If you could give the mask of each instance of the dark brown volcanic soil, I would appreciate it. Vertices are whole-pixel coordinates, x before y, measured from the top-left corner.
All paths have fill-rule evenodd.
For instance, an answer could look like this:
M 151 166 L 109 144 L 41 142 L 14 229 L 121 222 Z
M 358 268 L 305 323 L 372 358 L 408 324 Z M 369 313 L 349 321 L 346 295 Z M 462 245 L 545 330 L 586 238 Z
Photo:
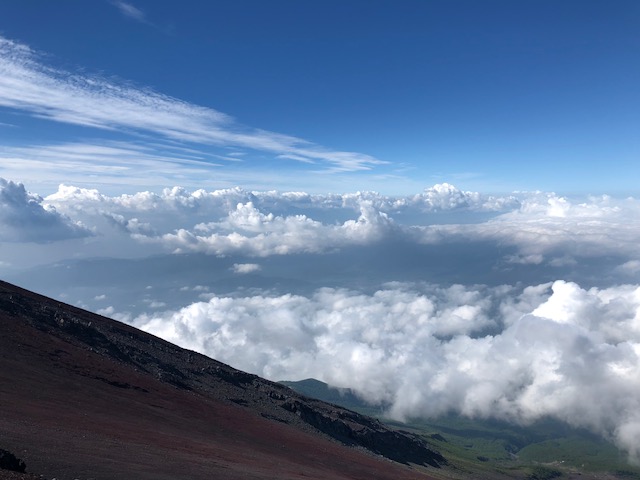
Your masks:
M 28 471 L 52 479 L 287 479 L 431 479 L 424 466 L 447 463 L 419 438 L 387 429 L 375 421 L 333 405 L 302 397 L 286 387 L 250 375 L 122 324 L 0 282 L 0 446 L 25 461 Z M 31 478 L 0 470 L 0 478 Z

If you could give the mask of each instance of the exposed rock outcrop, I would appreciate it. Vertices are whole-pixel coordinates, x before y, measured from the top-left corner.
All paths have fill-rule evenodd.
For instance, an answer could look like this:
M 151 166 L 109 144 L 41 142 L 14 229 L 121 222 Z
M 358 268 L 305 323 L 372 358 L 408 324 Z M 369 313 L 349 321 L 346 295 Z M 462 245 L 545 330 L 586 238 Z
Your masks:
M 301 401 L 297 398 L 291 398 L 282 404 L 283 408 L 296 414 L 306 422 L 335 439 L 347 445 L 361 446 L 373 452 L 398 462 L 432 466 L 437 467 L 448 464 L 446 459 L 439 453 L 429 448 L 428 444 L 420 437 L 407 432 L 391 430 L 372 418 L 336 406 L 332 409 L 318 408 L 315 400 Z
M 22 473 L 26 471 L 26 466 L 24 462 L 18 458 L 12 453 L 6 450 L 0 448 L 0 469 L 8 470 Z

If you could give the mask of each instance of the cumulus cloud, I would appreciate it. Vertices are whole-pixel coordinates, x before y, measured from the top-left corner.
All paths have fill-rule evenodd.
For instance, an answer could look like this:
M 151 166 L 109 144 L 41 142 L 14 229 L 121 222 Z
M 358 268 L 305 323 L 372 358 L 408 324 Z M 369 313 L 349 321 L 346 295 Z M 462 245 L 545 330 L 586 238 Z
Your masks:
M 115 309 L 113 306 L 109 306 L 103 309 L 99 309 L 95 312 L 101 315 L 111 317 L 115 317 L 116 311 L 115 313 Z
M 524 197 L 519 208 L 504 213 L 485 222 L 463 225 L 434 225 L 416 228 L 419 242 L 437 243 L 445 239 L 454 239 L 463 241 L 468 239 L 483 240 L 516 247 L 518 252 L 505 258 L 508 262 L 524 264 L 539 264 L 546 261 L 559 266 L 575 263 L 577 258 L 589 258 L 624 255 L 630 257 L 634 261 L 640 258 L 640 232 L 634 219 L 640 215 L 640 202 L 634 198 L 616 199 L 606 196 L 589 198 L 586 202 L 575 203 L 566 198 L 551 194 L 535 194 Z M 628 263 L 626 269 L 632 268 L 633 263 Z
M 48 196 L 47 201 L 62 208 L 93 209 L 103 206 L 131 211 L 187 211 L 194 212 L 205 211 L 210 215 L 226 214 L 240 203 L 251 203 L 257 208 L 267 210 L 276 214 L 283 214 L 295 210 L 307 212 L 310 216 L 323 215 L 323 212 L 360 211 L 363 202 L 388 215 L 400 213 L 435 213 L 462 210 L 477 212 L 509 212 L 520 208 L 522 201 L 513 196 L 498 197 L 472 192 L 462 191 L 447 183 L 435 185 L 426 189 L 423 193 L 401 197 L 386 196 L 375 192 L 362 192 L 338 194 L 314 194 L 298 191 L 285 192 L 273 191 L 249 191 L 238 187 L 208 191 L 201 189 L 190 191 L 182 187 L 165 188 L 159 193 L 146 191 L 134 194 L 111 197 L 102 194 L 96 189 L 89 189 L 66 185 L 60 185 L 57 192 Z
M 431 252 L 441 246 L 440 257 L 453 249 L 472 257 L 495 272 L 537 268 L 557 272 L 577 272 L 604 268 L 611 277 L 631 279 L 637 272 L 637 264 L 640 260 L 640 228 L 635 220 L 640 214 L 640 201 L 630 198 L 593 197 L 577 201 L 549 193 L 523 193 L 500 197 L 462 191 L 449 184 L 439 184 L 426 189 L 421 194 L 398 197 L 390 197 L 371 192 L 320 195 L 303 192 L 253 191 L 236 188 L 209 191 L 202 189 L 192 191 L 179 187 L 165 189 L 158 193 L 146 191 L 128 195 L 108 196 L 97 190 L 61 185 L 57 192 L 45 198 L 45 204 L 96 229 L 104 219 L 137 242 L 176 252 L 198 252 L 216 255 L 242 255 L 252 257 L 298 254 L 322 254 L 357 246 L 406 251 L 433 261 Z
M 483 195 L 477 192 L 463 191 L 448 183 L 434 185 L 423 192 L 412 197 L 407 198 L 403 203 L 406 205 L 419 206 L 424 210 L 431 211 L 445 211 L 457 209 L 472 209 L 477 210 L 484 209 L 488 210 L 501 211 L 518 207 L 520 204 L 519 200 L 514 196 L 502 197 L 489 196 Z
M 517 208 L 484 221 L 480 218 L 474 222 L 443 224 L 442 218 L 432 225 L 422 226 L 397 224 L 392 213 L 386 213 L 372 201 L 360 199 L 357 204 L 359 215 L 356 220 L 347 220 L 338 225 L 320 222 L 306 215 L 281 216 L 260 211 L 252 202 L 240 203 L 221 221 L 197 224 L 194 228 L 179 228 L 175 232 L 153 237 L 138 234 L 137 239 L 155 241 L 177 251 L 197 251 L 215 254 L 241 253 L 252 256 L 262 256 L 309 252 L 324 252 L 351 245 L 371 245 L 390 238 L 394 241 L 433 245 L 461 242 L 471 245 L 481 242 L 512 247 L 515 251 L 495 260 L 498 264 L 545 265 L 558 268 L 574 266 L 583 258 L 622 257 L 621 271 L 632 272 L 636 261 L 640 258 L 640 230 L 633 219 L 640 215 L 640 202 L 631 199 L 616 201 L 606 198 L 575 205 L 565 199 L 551 195 L 543 204 L 527 200 Z
M 175 233 L 168 233 L 158 237 L 152 237 L 138 234 L 132 236 L 140 241 L 157 242 L 179 253 L 193 251 L 218 255 L 239 254 L 262 257 L 273 255 L 282 255 L 298 253 L 319 253 L 349 245 L 367 244 L 383 237 L 395 227 L 392 220 L 385 214 L 374 209 L 369 205 L 363 202 L 358 220 L 349 220 L 338 226 L 326 225 L 302 215 L 289 216 L 285 217 L 262 213 L 250 202 L 246 204 L 239 203 L 222 221 L 196 225 L 192 231 L 180 229 Z
M 315 222 L 315 227 L 334 227 L 352 220 L 378 224 L 384 223 L 397 225 L 395 234 L 404 238 L 415 237 L 414 233 L 409 234 L 408 226 L 429 224 L 457 224 L 461 214 L 466 216 L 465 223 L 482 223 L 491 217 L 518 210 L 522 201 L 513 197 L 492 197 L 473 192 L 463 192 L 447 183 L 424 190 L 429 201 L 418 200 L 423 194 L 400 197 L 391 197 L 372 192 L 362 192 L 339 194 L 310 194 L 305 192 L 249 191 L 238 187 L 209 191 L 202 189 L 191 191 L 181 187 L 165 188 L 159 193 L 147 191 L 111 197 L 96 190 L 60 184 L 57 192 L 46 197 L 46 202 L 68 215 L 81 217 L 89 221 L 88 217 L 106 215 L 123 224 L 134 218 L 145 223 L 146 230 L 158 232 L 157 237 L 164 233 L 169 233 L 168 239 L 179 232 L 184 236 L 194 235 L 201 236 L 205 231 L 222 234 L 226 232 L 247 230 L 250 222 L 256 222 L 250 230 L 254 234 L 271 232 L 277 225 L 293 227 L 294 223 Z M 450 234 L 444 231 L 443 235 L 457 235 L 452 226 Z M 465 199 L 465 201 L 451 201 L 452 197 Z M 264 232 L 257 231 L 264 227 Z
M 574 283 L 560 281 L 527 287 L 439 286 L 395 283 L 368 295 L 352 290 L 323 288 L 308 296 L 299 295 L 227 297 L 214 296 L 207 302 L 197 302 L 180 310 L 140 316 L 130 322 L 174 342 L 274 380 L 316 377 L 340 387 L 352 387 L 366 400 L 387 405 L 391 416 L 398 418 L 433 416 L 455 411 L 471 417 L 491 417 L 524 423 L 548 416 L 603 434 L 636 459 L 640 457 L 640 392 L 637 387 L 640 381 L 640 285 L 621 285 L 604 289 L 585 289 Z
M 235 263 L 232 267 L 232 272 L 239 274 L 244 274 L 253 273 L 261 270 L 260 264 L 251 263 L 247 263 L 241 264 Z
M 202 189 L 190 191 L 180 187 L 165 189 L 160 193 L 147 192 L 111 197 L 101 194 L 98 190 L 61 185 L 57 192 L 47 197 L 45 201 L 69 215 L 105 215 L 132 233 L 138 233 L 137 239 L 157 242 L 179 251 L 203 251 L 216 254 L 226 254 L 233 251 L 259 256 L 288 253 L 327 251 L 344 245 L 361 244 L 382 239 L 393 228 L 398 235 L 404 236 L 391 217 L 398 214 L 403 222 L 428 213 L 434 214 L 452 211 L 495 212 L 500 208 L 519 206 L 519 202 L 512 198 L 494 198 L 471 192 L 463 192 L 448 184 L 442 184 L 426 189 L 424 195 L 404 197 L 389 197 L 373 192 L 359 192 L 352 194 L 311 195 L 305 192 L 248 191 L 238 188 L 209 191 Z M 141 225 L 129 225 L 132 221 Z
M 44 204 L 42 198 L 35 194 L 27 192 L 23 184 L 10 181 L 0 178 L 0 237 L 0 241 L 46 243 L 61 240 L 90 236 L 92 233 L 80 223 L 75 223 L 67 217 L 56 211 L 54 207 Z
M 626 275 L 630 275 L 631 276 L 640 273 L 640 260 L 631 260 L 622 264 L 617 267 L 617 271 Z

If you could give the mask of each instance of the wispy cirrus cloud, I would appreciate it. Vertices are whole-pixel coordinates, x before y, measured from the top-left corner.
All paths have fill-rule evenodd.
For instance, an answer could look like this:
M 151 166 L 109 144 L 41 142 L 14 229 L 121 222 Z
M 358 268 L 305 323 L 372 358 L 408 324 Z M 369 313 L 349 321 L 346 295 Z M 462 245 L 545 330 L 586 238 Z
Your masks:
M 195 177 L 206 181 L 220 164 L 205 152 L 143 143 L 108 141 L 95 141 L 86 143 L 72 142 L 53 144 L 22 146 L 0 146 L 0 176 L 7 178 L 21 178 L 21 172 L 30 171 L 30 181 L 38 181 L 45 183 L 60 176 L 71 181 L 86 183 L 88 178 L 93 184 L 124 184 L 149 186 L 171 183 L 177 178 Z
M 143 23 L 147 22 L 146 16 L 144 12 L 130 3 L 116 0 L 111 3 L 118 8 L 123 15 L 127 17 Z
M 317 170 L 333 172 L 366 171 L 385 162 L 363 153 L 332 150 L 300 138 L 241 125 L 229 116 L 214 109 L 197 105 L 147 89 L 95 75 L 79 74 L 53 68 L 45 64 L 37 53 L 24 44 L 0 37 L 0 105 L 42 119 L 123 134 L 150 135 L 159 140 L 212 147 L 232 147 L 270 154 L 277 158 L 317 164 Z M 120 9 L 140 18 L 141 12 L 125 2 L 118 2 Z

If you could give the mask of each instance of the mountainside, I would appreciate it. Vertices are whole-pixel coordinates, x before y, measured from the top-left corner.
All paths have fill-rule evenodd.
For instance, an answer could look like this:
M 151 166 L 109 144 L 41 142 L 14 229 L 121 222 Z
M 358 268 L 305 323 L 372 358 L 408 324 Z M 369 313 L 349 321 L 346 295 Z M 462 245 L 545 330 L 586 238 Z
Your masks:
M 403 429 L 413 431 L 427 437 L 456 467 L 443 472 L 451 478 L 464 478 L 501 480 L 538 480 L 542 478 L 563 478 L 569 480 L 640 480 L 640 468 L 628 462 L 628 458 L 604 438 L 586 430 L 573 427 L 556 419 L 548 417 L 526 425 L 516 425 L 496 419 L 469 418 L 454 414 L 436 418 L 411 420 L 401 424 Z M 279 382 L 302 394 L 374 416 L 384 416 L 384 407 L 369 405 L 347 388 L 338 389 L 318 380 L 311 378 L 299 381 L 283 381 Z M 398 422 L 388 420 L 391 425 Z
M 424 466 L 436 467 L 447 462 L 419 436 L 389 429 L 375 420 L 337 406 L 308 398 L 282 385 L 237 370 L 202 355 L 181 348 L 132 327 L 0 282 L 0 446 L 24 460 L 28 470 L 55 479 L 130 479 L 221 478 L 230 479 L 263 478 L 409 479 L 430 478 Z
M 306 396 L 319 399 L 331 403 L 343 406 L 346 408 L 354 408 L 358 409 L 375 408 L 365 402 L 355 395 L 351 389 L 347 388 L 341 389 L 333 387 L 324 382 L 311 378 L 298 381 L 289 381 L 285 380 L 278 382 Z

